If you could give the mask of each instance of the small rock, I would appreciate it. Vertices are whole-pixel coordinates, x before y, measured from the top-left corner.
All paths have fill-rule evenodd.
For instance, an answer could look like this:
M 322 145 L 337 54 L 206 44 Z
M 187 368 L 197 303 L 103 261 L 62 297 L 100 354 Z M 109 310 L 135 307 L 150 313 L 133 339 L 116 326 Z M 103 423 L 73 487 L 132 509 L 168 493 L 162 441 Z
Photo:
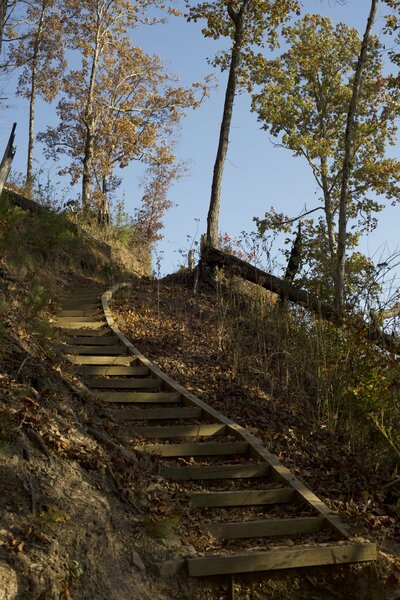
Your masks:
M 286 544 L 289 546 L 294 546 L 295 544 L 295 542 L 293 540 L 289 539 L 286 542 Z
M 175 534 L 171 533 L 173 534 L 168 535 L 163 541 L 164 546 L 171 549 L 178 549 L 182 546 L 182 542 L 180 538 Z
M 164 578 L 168 578 L 176 576 L 184 567 L 185 561 L 181 559 L 173 559 L 166 561 L 162 562 L 157 566 L 158 576 Z
M 141 572 L 145 572 L 146 568 L 140 556 L 136 551 L 132 551 L 132 561 L 133 565 L 137 567 Z

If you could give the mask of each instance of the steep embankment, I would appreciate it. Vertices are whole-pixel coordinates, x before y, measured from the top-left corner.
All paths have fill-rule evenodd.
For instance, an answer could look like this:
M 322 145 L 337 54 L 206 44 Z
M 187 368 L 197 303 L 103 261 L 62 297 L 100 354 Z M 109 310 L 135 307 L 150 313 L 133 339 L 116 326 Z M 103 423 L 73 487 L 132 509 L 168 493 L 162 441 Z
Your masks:
M 271 297 L 251 286 L 235 283 L 202 290 L 196 297 L 185 283 L 185 276 L 168 278 L 163 282 L 139 282 L 126 300 L 113 303 L 120 327 L 128 335 L 134 337 L 135 344 L 147 356 L 193 393 L 252 432 L 334 510 L 346 520 L 357 534 L 377 541 L 386 565 L 394 565 L 387 584 L 394 590 L 381 591 L 382 597 L 399 594 L 399 523 L 396 505 L 399 494 L 399 484 L 391 485 L 395 460 L 384 440 L 361 414 L 352 419 L 344 411 L 339 415 L 340 407 L 332 405 L 323 412 L 316 394 L 314 365 L 309 356 L 311 345 L 301 334 L 299 324 L 290 324 L 290 315 L 281 316 L 279 310 L 274 309 Z M 255 316 L 260 309 L 264 323 L 263 327 Z M 371 589 L 366 597 L 373 597 Z M 343 363 L 343 355 L 337 359 Z
M 159 594 L 140 578 L 141 562 L 135 567 L 135 557 L 130 550 L 135 539 L 131 524 L 132 508 L 128 494 L 124 494 L 119 478 L 129 472 L 132 465 L 117 452 L 96 440 L 94 434 L 105 437 L 111 421 L 103 406 L 83 390 L 74 369 L 59 353 L 60 337 L 48 324 L 68 290 L 84 285 L 96 285 L 104 291 L 114 278 L 129 276 L 109 246 L 81 233 L 58 215 L 17 196 L 12 204 L 2 199 L 0 210 L 0 483 L 0 599 L 49 600 L 79 598 L 154 598 Z M 147 260 L 136 264 L 136 270 L 147 272 Z M 149 256 L 143 248 L 142 255 Z
M 177 575 L 177 558 L 188 555 L 197 539 L 180 536 L 180 522 L 190 522 L 192 532 L 200 531 L 201 525 L 159 477 L 156 460 L 142 455 L 136 441 L 124 439 L 124 431 L 107 408 L 82 387 L 75 368 L 59 351 L 63 340 L 47 325 L 71 290 L 88 287 L 103 291 L 115 280 L 130 277 L 113 259 L 106 247 L 66 227 L 59 216 L 46 212 L 23 214 L 2 205 L 0 215 L 1 268 L 0 273 L 0 487 L 0 600 L 72 600 L 193 599 L 215 600 L 230 593 L 226 577 L 197 582 Z M 117 304 L 122 329 L 130 332 L 135 344 L 190 390 L 258 435 L 293 470 L 356 527 L 362 537 L 389 538 L 376 566 L 345 567 L 334 570 L 315 569 L 309 574 L 243 576 L 236 586 L 236 599 L 302 600 L 336 598 L 366 600 L 396 599 L 400 571 L 389 547 L 398 532 L 394 514 L 386 511 L 394 504 L 381 486 L 389 477 L 389 463 L 360 459 L 360 444 L 309 417 L 300 393 L 292 395 L 296 372 L 285 370 L 279 356 L 287 350 L 273 328 L 270 334 L 275 353 L 265 352 L 271 368 L 278 365 L 287 388 L 278 388 L 277 379 L 265 377 L 265 364 L 253 354 L 258 332 L 248 329 L 248 304 L 239 294 L 230 298 L 221 290 L 204 290 L 196 297 L 179 278 L 167 284 L 135 279 L 132 296 Z M 232 335 L 232 314 L 242 337 Z M 312 375 L 306 385 L 313 389 Z

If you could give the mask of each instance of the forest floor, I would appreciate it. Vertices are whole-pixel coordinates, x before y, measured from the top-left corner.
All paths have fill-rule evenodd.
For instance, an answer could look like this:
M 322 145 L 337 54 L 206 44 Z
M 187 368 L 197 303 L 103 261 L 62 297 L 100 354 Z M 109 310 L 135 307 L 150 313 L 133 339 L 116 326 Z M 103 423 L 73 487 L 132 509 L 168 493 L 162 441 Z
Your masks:
M 374 586 L 368 570 L 364 570 L 365 590 L 359 582 L 364 578 L 356 577 L 351 582 L 347 572 L 347 591 L 337 589 L 337 598 L 375 598 L 400 599 L 400 519 L 395 505 L 400 490 L 387 485 L 392 475 L 393 465 L 379 454 L 380 446 L 369 450 L 362 445 L 368 443 L 337 428 L 332 428 L 317 417 L 312 418 L 299 397 L 284 397 L 270 393 L 257 380 L 257 374 L 250 364 L 248 377 L 243 377 L 243 369 L 238 369 L 238 361 L 246 361 L 246 350 L 241 354 L 229 340 L 229 309 L 221 291 L 211 286 L 202 286 L 199 294 L 193 294 L 191 274 L 183 272 L 159 282 L 142 280 L 135 284 L 128 299 L 114 301 L 112 305 L 119 326 L 141 352 L 182 385 L 211 406 L 249 430 L 317 495 L 350 526 L 355 535 L 376 542 L 380 553 L 381 585 Z M 326 588 L 321 596 L 312 592 L 303 598 L 331 598 Z M 287 589 L 287 599 L 292 597 Z
M 39 313 L 35 310 L 31 275 L 18 275 L 3 264 L 0 275 L 1 316 L 0 415 L 0 600 L 223 600 L 228 597 L 228 578 L 189 579 L 181 569 L 183 557 L 214 549 L 212 540 L 200 536 L 201 525 L 182 500 L 159 476 L 156 459 L 143 456 L 137 443 L 130 441 L 109 410 L 83 387 L 73 366 L 58 351 L 60 340 L 46 324 L 57 311 L 58 302 L 70 289 L 93 284 L 104 290 L 110 285 L 106 277 L 94 274 L 59 269 L 50 273 L 48 265 L 34 274 L 52 298 Z M 280 401 L 256 384 L 250 385 L 238 376 L 221 321 L 215 291 L 207 288 L 196 296 L 179 275 L 162 283 L 136 277 L 131 297 L 113 303 L 120 326 L 138 348 L 166 372 L 212 406 L 249 429 L 353 528 L 358 536 L 377 541 L 380 550 L 377 564 L 312 570 L 303 572 L 245 575 L 235 579 L 236 600 L 398 600 L 400 596 L 399 524 L 393 511 L 392 500 L 382 491 L 391 474 L 377 461 L 367 461 L 346 440 L 326 427 L 313 425 L 295 400 Z

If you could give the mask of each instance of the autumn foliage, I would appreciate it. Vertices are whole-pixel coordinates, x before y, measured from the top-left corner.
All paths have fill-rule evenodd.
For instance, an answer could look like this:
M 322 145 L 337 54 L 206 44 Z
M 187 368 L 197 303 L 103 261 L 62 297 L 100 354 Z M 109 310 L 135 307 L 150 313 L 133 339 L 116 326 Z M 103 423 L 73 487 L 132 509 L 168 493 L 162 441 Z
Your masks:
M 18 92 L 30 100 L 30 128 L 27 176 L 27 190 L 31 192 L 33 176 L 34 117 L 36 96 L 40 94 L 49 103 L 59 95 L 57 107 L 58 125 L 49 127 L 37 137 L 45 146 L 45 156 L 62 163 L 58 175 L 68 175 L 72 186 L 80 182 L 83 215 L 89 218 L 96 214 L 100 226 L 110 222 L 110 203 L 121 181 L 121 170 L 135 160 L 144 163 L 148 172 L 162 173 L 159 184 L 152 183 L 152 198 L 150 202 L 148 182 L 144 192 L 143 207 L 138 209 L 142 228 L 148 231 L 150 243 L 158 237 L 164 211 L 170 205 L 166 198 L 167 188 L 181 169 L 176 160 L 174 150 L 174 136 L 186 110 L 198 107 L 207 93 L 207 82 L 195 83 L 190 87 L 179 86 L 175 76 L 167 72 L 159 57 L 149 55 L 133 44 L 132 34 L 134 29 L 163 22 L 167 14 L 178 15 L 175 8 L 167 3 L 148 1 L 133 5 L 129 0 L 68 1 L 61 3 L 56 0 L 38 0 L 28 4 L 25 12 L 21 10 L 7 33 L 16 40 L 9 47 L 9 67 L 16 66 L 20 71 Z M 148 17 L 146 12 L 153 9 L 158 10 L 159 16 Z M 73 67 L 67 70 L 64 54 L 71 60 Z M 157 218 L 144 224 L 145 215 Z

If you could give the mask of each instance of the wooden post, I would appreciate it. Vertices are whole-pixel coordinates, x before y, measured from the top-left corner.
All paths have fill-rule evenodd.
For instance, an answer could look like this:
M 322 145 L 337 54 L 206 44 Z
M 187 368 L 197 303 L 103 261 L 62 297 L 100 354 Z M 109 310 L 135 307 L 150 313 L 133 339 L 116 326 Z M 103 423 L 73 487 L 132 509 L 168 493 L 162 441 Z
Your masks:
M 190 249 L 188 253 L 188 266 L 189 270 L 193 271 L 195 266 L 195 253 L 194 249 Z
M 207 238 L 206 234 L 202 234 L 200 240 L 200 260 L 202 261 L 205 255 L 207 247 Z
M 5 184 L 9 174 L 11 167 L 12 161 L 14 157 L 16 150 L 14 146 L 16 123 L 14 123 L 11 132 L 8 143 L 5 150 L 3 158 L 0 164 L 0 198 Z
M 206 246 L 206 234 L 202 234 L 200 240 L 200 255 L 199 262 L 194 271 L 194 275 L 193 292 L 195 294 L 197 294 L 199 279 L 202 273 L 203 265 L 203 257 L 205 252 Z

